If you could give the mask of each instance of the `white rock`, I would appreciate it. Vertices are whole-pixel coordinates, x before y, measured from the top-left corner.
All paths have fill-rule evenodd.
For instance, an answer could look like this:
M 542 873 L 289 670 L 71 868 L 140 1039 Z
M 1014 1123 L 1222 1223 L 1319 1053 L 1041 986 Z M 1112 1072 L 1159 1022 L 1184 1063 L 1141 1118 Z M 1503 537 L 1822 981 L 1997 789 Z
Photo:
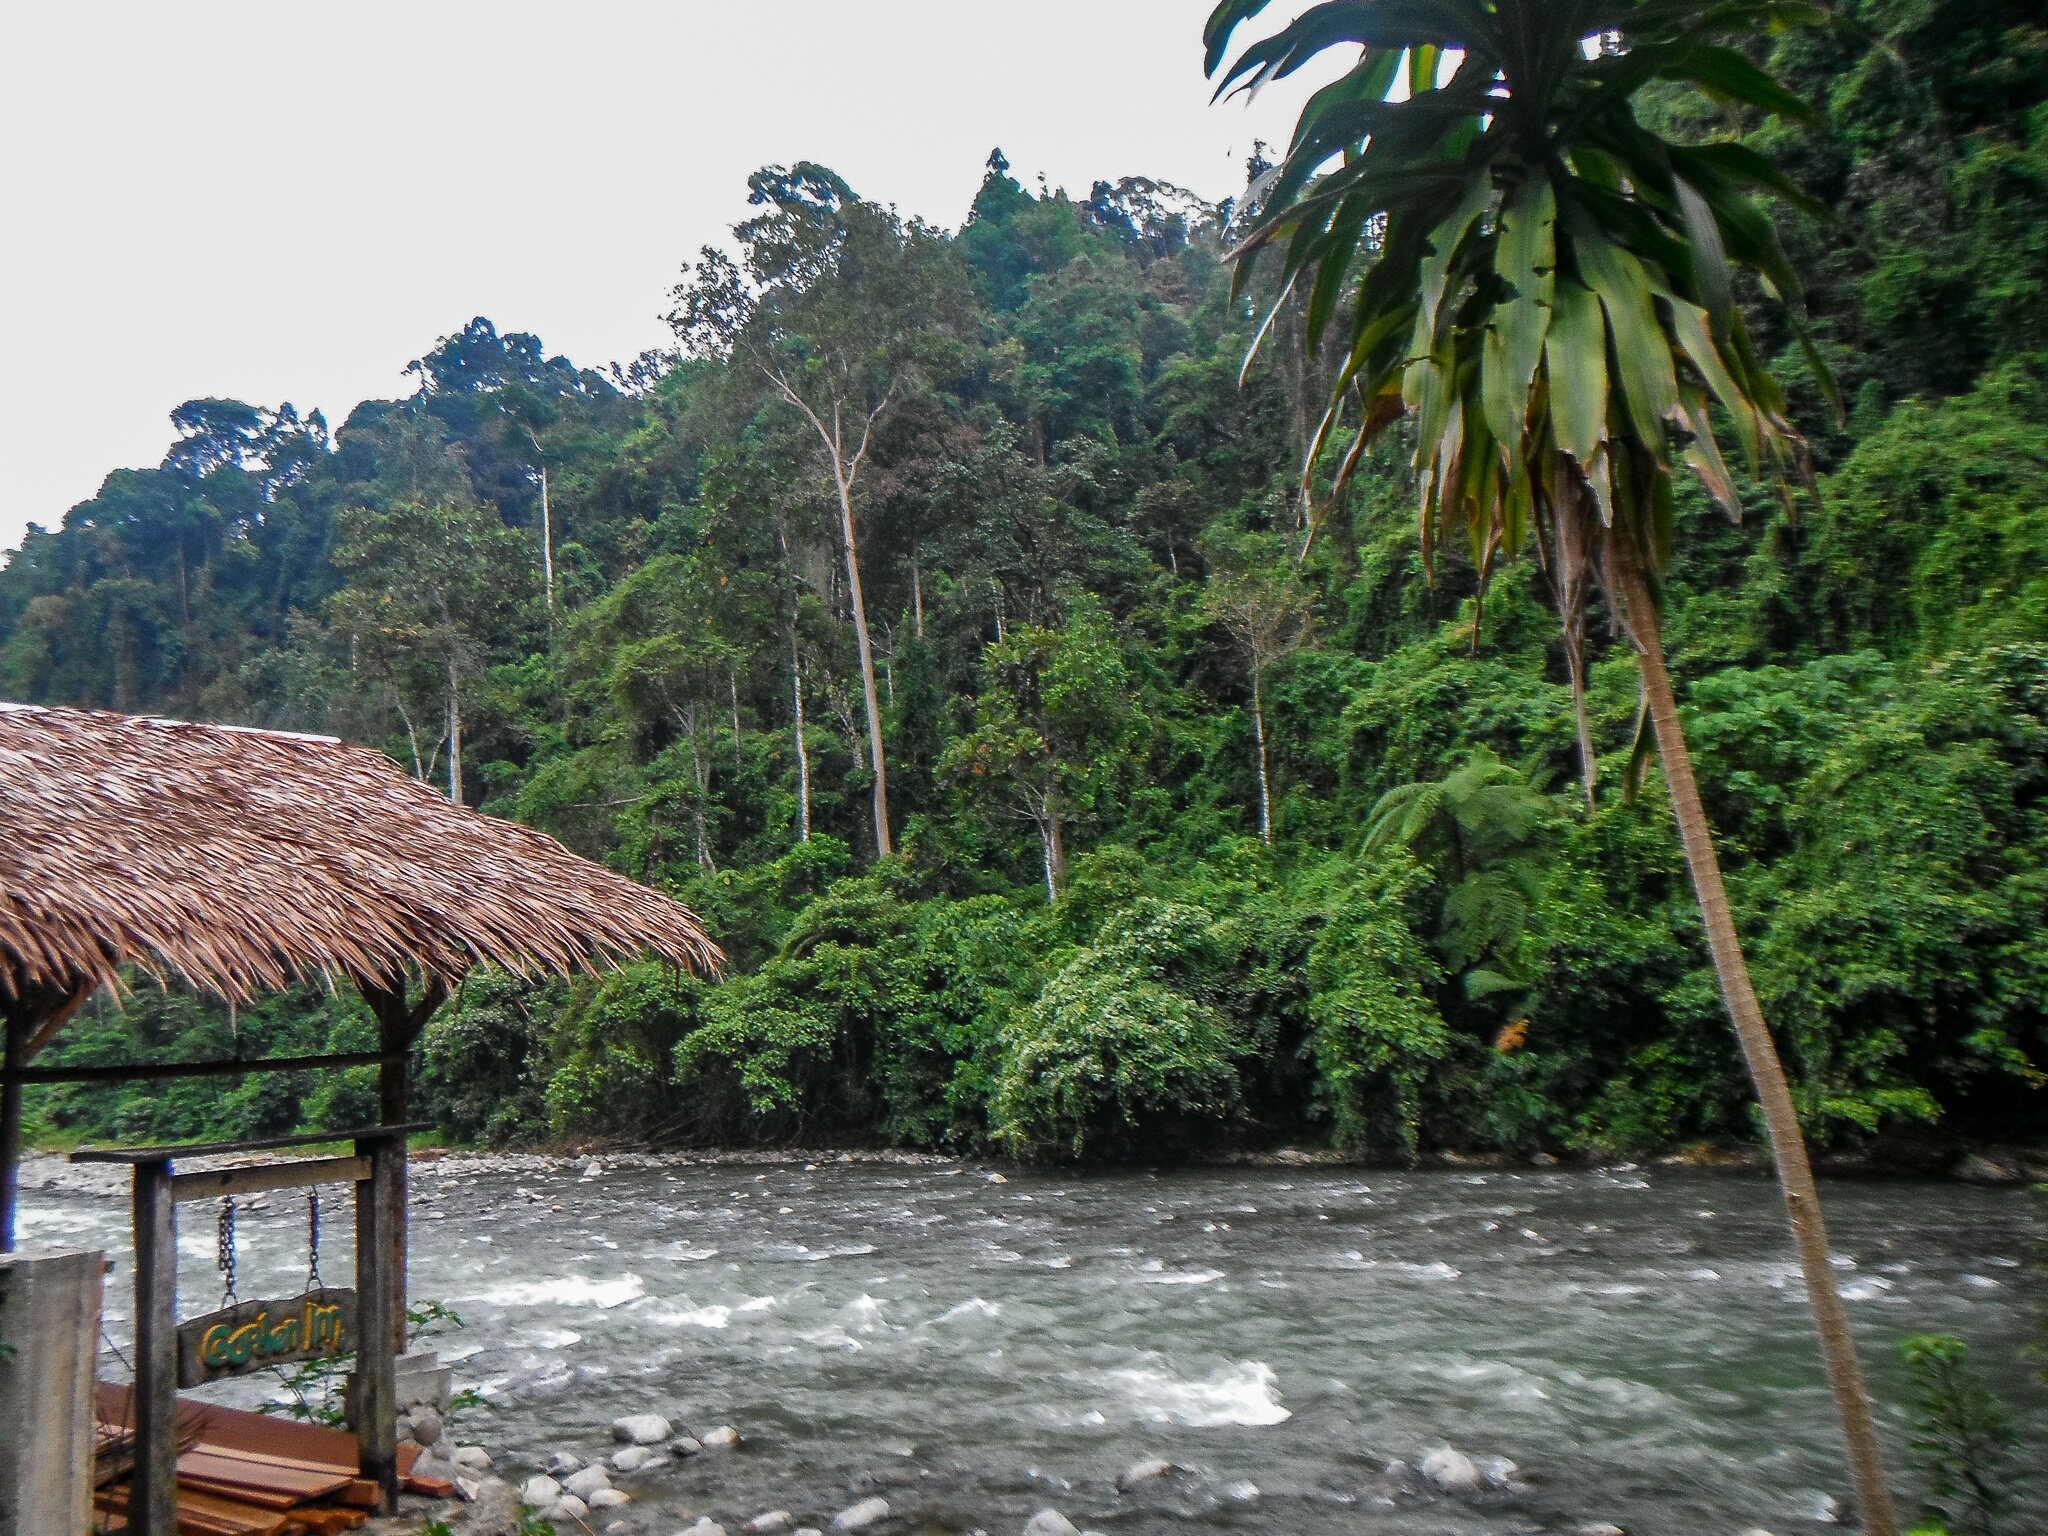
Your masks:
M 1773 1534 L 1760 1528 L 1751 1528 L 1740 1533 L 1739 1536 L 1771 1536 Z
M 887 1518 L 891 1511 L 886 1498 L 872 1497 L 860 1501 L 836 1514 L 830 1523 L 835 1531 L 856 1531 L 864 1529 Z
M 1482 1475 L 1471 1459 L 1454 1448 L 1447 1445 L 1428 1452 L 1418 1464 L 1418 1469 L 1427 1480 L 1442 1491 L 1453 1493 L 1473 1493 L 1481 1490 L 1485 1484 Z
M 1608 1522 L 1588 1522 L 1574 1528 L 1570 1536 L 1627 1536 L 1622 1527 Z
M 986 1176 L 986 1181 L 993 1184 L 1007 1184 L 1008 1181 L 1006 1176 L 1000 1173 L 991 1173 Z
M 1516 1463 L 1504 1457 L 1487 1457 L 1479 1460 L 1476 1464 L 1478 1471 L 1487 1484 L 1493 1487 L 1503 1489 L 1513 1486 L 1514 1475 L 1518 1469 Z
M 708 1517 L 701 1517 L 677 1536 L 726 1536 L 725 1528 L 715 1523 Z
M 1060 1512 L 1046 1508 L 1034 1515 L 1023 1528 L 1023 1536 L 1080 1536 L 1078 1529 Z
M 806 1527 L 800 1527 L 790 1535 L 793 1536 L 824 1536 L 824 1533 L 816 1528 Z
M 623 1474 L 639 1471 L 660 1454 L 648 1446 L 632 1445 L 614 1454 L 610 1459 L 612 1469 Z
M 1251 1502 L 1260 1498 L 1261 1492 L 1257 1485 L 1249 1480 L 1241 1480 L 1226 1484 L 1221 1491 L 1224 1498 L 1239 1502 Z
M 587 1500 L 593 1491 L 611 1486 L 609 1476 L 603 1465 L 591 1465 L 573 1474 L 563 1481 L 562 1486 L 568 1494 Z
M 1169 1475 L 1179 1469 L 1169 1460 L 1154 1458 L 1135 1463 L 1119 1474 L 1114 1485 L 1121 1491 L 1127 1492 L 1134 1487 Z
M 675 1454 L 686 1457 L 698 1454 L 704 1449 L 703 1445 L 693 1437 L 685 1434 L 678 1437 L 668 1448 Z
M 592 1509 L 619 1507 L 632 1503 L 631 1497 L 622 1491 L 608 1487 L 595 1490 L 588 1495 L 587 1501 Z
M 550 1456 L 546 1466 L 546 1471 L 557 1476 L 565 1475 L 580 1470 L 584 1464 L 580 1458 L 571 1453 L 563 1451 L 557 1451 Z
M 536 1475 L 528 1480 L 521 1488 L 520 1495 L 522 1502 L 528 1505 L 543 1507 L 551 1506 L 560 1496 L 563 1490 L 561 1485 L 555 1478 L 545 1475 Z
M 759 1536 L 765 1536 L 790 1530 L 794 1527 L 795 1521 L 791 1513 L 782 1509 L 763 1513 L 747 1522 L 743 1529 Z
M 728 1425 L 719 1427 L 703 1434 L 700 1447 L 705 1450 L 729 1450 L 737 1446 L 739 1439 L 736 1429 Z
M 453 1480 L 460 1497 L 466 1502 L 473 1502 L 477 1499 L 482 1485 L 479 1481 L 459 1476 Z
M 421 1446 L 431 1446 L 441 1437 L 443 1426 L 440 1417 L 430 1408 L 423 1407 L 414 1411 L 410 1421 L 410 1437 Z
M 658 1414 L 641 1414 L 622 1417 L 611 1424 L 611 1432 L 615 1440 L 634 1444 L 647 1445 L 657 1444 L 670 1438 L 673 1432 L 670 1422 Z
M 455 1465 L 479 1472 L 489 1471 L 493 1463 L 485 1450 L 478 1446 L 465 1446 L 457 1449 L 454 1453 L 452 1459 Z
M 588 1507 L 582 1499 L 570 1494 L 564 1494 L 553 1506 L 544 1513 L 544 1517 L 551 1520 L 566 1519 L 578 1519 L 588 1513 Z

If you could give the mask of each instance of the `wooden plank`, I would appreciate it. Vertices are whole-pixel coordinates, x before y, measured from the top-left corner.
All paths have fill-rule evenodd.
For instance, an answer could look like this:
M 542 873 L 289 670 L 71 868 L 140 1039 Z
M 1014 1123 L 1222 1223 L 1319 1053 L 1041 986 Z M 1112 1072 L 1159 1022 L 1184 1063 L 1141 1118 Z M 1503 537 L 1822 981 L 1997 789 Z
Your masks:
M 176 1252 L 175 1206 L 170 1197 L 170 1164 L 166 1161 L 137 1164 L 133 1177 L 133 1220 L 136 1274 L 134 1311 L 136 1335 L 134 1410 L 136 1457 L 133 1485 L 137 1492 L 129 1516 L 137 1536 L 175 1536 L 176 1396 Z
M 353 1183 L 370 1176 L 369 1159 L 357 1157 L 329 1158 L 174 1174 L 172 1181 L 172 1198 L 180 1203 L 229 1195 L 334 1183 Z
M 315 1470 L 249 1458 L 238 1453 L 212 1450 L 202 1442 L 180 1457 L 177 1464 L 180 1483 L 199 1481 L 249 1489 L 252 1501 L 269 1502 L 267 1498 L 256 1498 L 256 1490 L 283 1498 L 281 1507 L 325 1497 L 349 1485 L 354 1480 L 348 1472 L 333 1468 Z
M 175 1508 L 176 1536 L 277 1536 L 289 1521 L 288 1513 L 189 1489 L 179 1489 Z M 139 1534 L 142 1530 L 129 1486 L 119 1486 L 96 1494 L 95 1505 L 105 1514 L 125 1517 L 128 1530 Z
M 435 1129 L 432 1121 L 392 1125 L 377 1125 L 330 1132 L 299 1133 L 295 1135 L 228 1142 L 171 1144 L 149 1147 L 104 1148 L 84 1147 L 70 1154 L 69 1161 L 81 1163 L 112 1163 L 133 1164 L 345 1142 L 361 1143 L 380 1139 L 401 1138 Z M 314 1058 L 331 1062 L 343 1058 Z

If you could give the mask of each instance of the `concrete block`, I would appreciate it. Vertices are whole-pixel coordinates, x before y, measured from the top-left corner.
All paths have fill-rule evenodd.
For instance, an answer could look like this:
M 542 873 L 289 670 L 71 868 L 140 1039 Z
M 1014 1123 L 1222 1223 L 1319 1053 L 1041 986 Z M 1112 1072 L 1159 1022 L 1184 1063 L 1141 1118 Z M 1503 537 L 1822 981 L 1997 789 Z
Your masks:
M 0 1536 L 88 1536 L 92 1520 L 93 1396 L 100 1333 L 105 1264 L 101 1251 L 41 1249 L 0 1255 L 0 1422 Z

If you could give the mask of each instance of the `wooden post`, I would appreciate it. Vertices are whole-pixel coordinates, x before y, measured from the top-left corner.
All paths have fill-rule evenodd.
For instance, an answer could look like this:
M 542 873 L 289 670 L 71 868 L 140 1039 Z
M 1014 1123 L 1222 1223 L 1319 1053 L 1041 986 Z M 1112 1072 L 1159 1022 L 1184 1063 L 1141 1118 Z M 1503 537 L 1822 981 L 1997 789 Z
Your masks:
M 169 1161 L 136 1163 L 133 1176 L 133 1210 L 135 1257 L 135 1379 L 133 1395 L 136 1459 L 128 1515 L 133 1536 L 175 1536 L 176 1418 L 177 1351 L 176 1342 L 177 1247 Z
M 389 986 L 359 978 L 356 984 L 378 1020 L 382 1060 L 379 1079 L 380 1123 L 389 1128 L 409 1122 L 409 1053 L 433 1013 L 449 995 L 447 982 L 436 974 L 427 977 L 419 1003 L 408 1005 L 403 985 Z M 399 1140 L 394 1200 L 397 1215 L 391 1249 L 396 1298 L 393 1321 L 395 1353 L 406 1353 L 408 1269 L 404 1140 Z
M 380 1485 L 382 1513 L 396 1513 L 398 1489 L 395 1359 L 404 1322 L 393 1258 L 402 1209 L 405 1145 L 403 1135 L 361 1139 L 354 1144 L 357 1155 L 371 1159 L 371 1177 L 356 1184 L 356 1252 L 358 1304 L 358 1346 L 354 1404 L 361 1472 Z
M 5 1077 L 0 1079 L 0 1253 L 14 1252 L 15 1238 L 18 1177 L 23 1127 L 23 1084 L 12 1075 L 26 1065 L 33 1025 L 27 1014 L 9 1011 L 5 1019 Z

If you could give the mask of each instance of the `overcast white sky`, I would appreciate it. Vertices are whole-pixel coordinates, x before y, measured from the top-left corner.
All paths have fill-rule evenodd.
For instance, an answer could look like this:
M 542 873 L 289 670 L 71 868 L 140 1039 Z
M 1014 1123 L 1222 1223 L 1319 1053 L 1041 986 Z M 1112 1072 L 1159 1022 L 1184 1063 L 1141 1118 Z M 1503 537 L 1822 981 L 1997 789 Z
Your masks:
M 744 214 L 744 177 L 758 165 L 810 157 L 836 167 L 860 193 L 956 227 L 997 144 L 1029 187 L 1039 173 L 1082 194 L 1095 178 L 1150 174 L 1219 198 L 1238 189 L 1251 139 L 1285 140 L 1301 91 L 1210 108 L 1198 37 L 1210 0 L 754 0 L 583 0 L 579 4 L 454 0 L 116 5 L 70 1 L 12 8 L 0 70 L 0 466 L 0 550 L 15 547 L 28 521 L 53 526 L 113 468 L 159 463 L 170 440 L 169 410 L 206 394 L 324 409 L 335 427 L 359 399 L 403 393 L 403 365 L 480 313 L 588 366 L 631 357 L 670 338 L 657 318 L 682 261 Z

